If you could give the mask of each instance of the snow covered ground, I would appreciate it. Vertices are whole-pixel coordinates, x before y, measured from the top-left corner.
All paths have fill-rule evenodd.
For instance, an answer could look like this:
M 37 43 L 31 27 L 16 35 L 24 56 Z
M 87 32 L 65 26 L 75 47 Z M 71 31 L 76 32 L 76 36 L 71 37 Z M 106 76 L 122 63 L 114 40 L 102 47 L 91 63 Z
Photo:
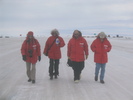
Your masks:
M 94 74 L 95 64 L 93 61 L 93 54 L 91 50 L 89 50 L 90 56 L 89 54 L 89 58 L 85 61 L 85 68 L 82 73 L 82 78 L 79 83 L 74 83 L 73 78 L 73 72 L 71 68 L 66 65 L 67 59 L 67 46 L 68 40 L 71 38 L 66 37 L 68 38 L 64 38 L 66 45 L 62 50 L 62 58 L 60 61 L 60 75 L 58 79 L 50 80 L 48 74 L 49 59 L 46 56 L 42 55 L 42 59 L 40 63 L 39 61 L 36 66 L 36 83 L 34 84 L 27 82 L 28 79 L 26 75 L 26 67 L 25 63 L 22 59 L 20 51 L 21 45 L 24 39 L 25 38 L 1 38 L 0 41 L 0 100 L 133 100 L 133 40 L 131 39 L 109 39 L 113 47 L 111 51 L 108 55 L 109 57 L 109 61 L 107 64 L 106 69 L 105 80 L 105 84 L 101 84 L 99 81 L 97 82 L 94 81 Z M 42 52 L 45 44 L 46 38 L 37 38 L 39 41 L 41 45 L 41 52 Z M 95 38 L 89 38 L 87 39 L 89 46 L 94 39 Z

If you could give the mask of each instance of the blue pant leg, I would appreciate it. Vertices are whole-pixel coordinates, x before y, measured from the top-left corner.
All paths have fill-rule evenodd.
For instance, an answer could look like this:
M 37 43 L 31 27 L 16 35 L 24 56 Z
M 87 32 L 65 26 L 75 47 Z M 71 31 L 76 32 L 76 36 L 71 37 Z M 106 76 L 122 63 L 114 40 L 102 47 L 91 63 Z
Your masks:
M 101 65 L 102 64 L 96 63 L 95 72 L 95 76 L 98 76 Z
M 104 77 L 106 64 L 101 64 L 101 69 L 100 80 L 104 80 Z

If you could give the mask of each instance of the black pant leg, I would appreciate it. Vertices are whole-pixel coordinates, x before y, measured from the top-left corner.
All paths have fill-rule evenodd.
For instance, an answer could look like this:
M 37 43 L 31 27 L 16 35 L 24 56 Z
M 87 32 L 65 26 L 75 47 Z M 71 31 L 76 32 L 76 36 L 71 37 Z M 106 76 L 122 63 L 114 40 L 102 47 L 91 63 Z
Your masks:
M 74 62 L 73 60 L 73 64 L 74 76 L 74 80 L 80 80 L 80 75 L 82 71 L 84 68 L 84 61 L 82 62 Z
M 53 76 L 53 72 L 54 60 L 52 59 L 50 59 L 49 64 L 50 64 L 49 69 L 49 75 L 52 76 Z
M 55 75 L 59 75 L 59 59 L 57 59 L 56 58 L 54 67 L 55 73 Z
M 73 68 L 72 66 L 74 73 L 74 80 L 78 80 L 78 72 L 77 74 L 78 70 L 77 72 L 78 68 L 77 64 L 78 66 L 77 62 L 73 61 L 72 64 L 73 62 Z
M 84 68 L 84 60 L 83 62 L 79 62 L 79 67 L 80 65 L 79 70 L 79 76 Z

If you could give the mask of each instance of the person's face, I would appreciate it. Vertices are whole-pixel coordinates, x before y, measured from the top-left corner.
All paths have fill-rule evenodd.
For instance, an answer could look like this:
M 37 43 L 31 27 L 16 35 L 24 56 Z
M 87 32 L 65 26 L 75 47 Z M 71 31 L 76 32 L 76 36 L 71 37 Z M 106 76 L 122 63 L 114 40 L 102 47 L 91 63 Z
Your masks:
M 52 35 L 56 37 L 58 35 L 56 33 L 52 33 L 54 34 Z
M 105 34 L 104 36 L 103 34 L 99 36 L 101 41 L 103 41 L 105 38 Z
M 103 39 L 105 38 L 100 38 L 101 41 L 105 40 Z
M 106 38 L 104 37 L 106 36 L 102 34 L 101 33 L 99 37 L 102 39 Z
M 33 38 L 33 35 L 28 35 L 28 38 L 31 39 Z
M 74 37 L 77 38 L 79 37 L 80 33 L 77 31 L 74 32 Z
M 56 32 L 52 32 L 51 35 L 55 37 L 58 37 L 59 34 Z

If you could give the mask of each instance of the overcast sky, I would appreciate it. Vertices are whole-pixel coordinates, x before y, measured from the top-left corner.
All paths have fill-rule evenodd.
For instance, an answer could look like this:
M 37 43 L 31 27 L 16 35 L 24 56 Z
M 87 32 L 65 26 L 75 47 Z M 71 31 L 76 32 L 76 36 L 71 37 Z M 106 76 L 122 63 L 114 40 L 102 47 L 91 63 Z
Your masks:
M 21 34 L 24 36 L 28 31 L 32 31 L 37 35 L 49 35 L 51 30 L 55 28 L 59 30 L 60 34 L 61 35 L 68 34 L 72 34 L 75 29 L 77 29 L 81 31 L 83 35 L 98 33 L 102 31 L 103 31 L 107 34 L 133 34 L 133 0 L 0 0 L 0 35 L 14 35 L 18 36 Z

